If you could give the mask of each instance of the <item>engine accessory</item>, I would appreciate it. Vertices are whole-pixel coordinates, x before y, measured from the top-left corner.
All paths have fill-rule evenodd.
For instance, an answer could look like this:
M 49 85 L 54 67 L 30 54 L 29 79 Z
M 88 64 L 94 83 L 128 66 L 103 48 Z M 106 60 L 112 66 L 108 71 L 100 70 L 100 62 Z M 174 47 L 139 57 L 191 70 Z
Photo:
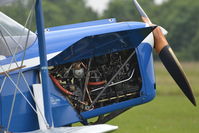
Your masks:
M 56 85 L 59 89 L 66 97 L 77 110 L 77 111 L 81 112 L 101 107 L 112 104 L 118 102 L 125 101 L 130 99 L 135 98 L 140 96 L 140 91 L 142 83 L 136 56 L 134 49 L 131 49 L 104 55 L 71 63 L 67 63 L 62 65 L 54 66 L 49 70 L 51 79 Z

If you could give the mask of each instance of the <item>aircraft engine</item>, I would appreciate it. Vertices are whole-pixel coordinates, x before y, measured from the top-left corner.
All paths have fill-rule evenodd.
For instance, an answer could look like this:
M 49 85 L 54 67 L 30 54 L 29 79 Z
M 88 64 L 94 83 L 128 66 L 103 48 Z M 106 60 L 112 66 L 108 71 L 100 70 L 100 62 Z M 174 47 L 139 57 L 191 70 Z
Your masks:
M 142 82 L 139 70 L 137 58 L 134 49 L 131 49 L 104 55 L 91 58 L 71 63 L 55 66 L 49 70 L 50 76 L 54 83 L 59 89 L 79 112 L 90 110 L 108 105 L 119 102 L 125 101 L 130 99 L 135 98 L 140 96 L 140 91 L 142 84 Z M 128 57 L 133 53 L 135 54 L 131 57 Z

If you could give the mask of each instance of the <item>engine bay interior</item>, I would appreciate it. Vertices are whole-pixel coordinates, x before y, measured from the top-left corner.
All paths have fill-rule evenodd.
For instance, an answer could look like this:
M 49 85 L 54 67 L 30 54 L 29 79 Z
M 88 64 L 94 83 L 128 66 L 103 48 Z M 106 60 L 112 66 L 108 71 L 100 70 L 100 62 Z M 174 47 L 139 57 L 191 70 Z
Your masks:
M 105 106 L 135 98 L 140 96 L 140 90 L 142 85 L 142 81 L 139 68 L 136 54 L 135 49 L 126 50 L 122 51 L 91 58 L 70 63 L 62 64 L 63 65 L 53 66 L 49 67 L 50 76 L 53 82 L 61 92 L 77 111 L 82 112 Z

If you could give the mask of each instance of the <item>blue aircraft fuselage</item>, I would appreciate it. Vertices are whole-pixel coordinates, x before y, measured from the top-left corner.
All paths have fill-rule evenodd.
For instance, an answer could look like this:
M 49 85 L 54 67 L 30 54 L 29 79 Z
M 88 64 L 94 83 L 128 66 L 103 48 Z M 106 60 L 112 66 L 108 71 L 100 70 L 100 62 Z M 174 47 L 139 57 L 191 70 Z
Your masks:
M 120 102 L 109 104 L 105 106 L 83 111 L 80 112 L 74 108 L 70 101 L 66 99 L 64 95 L 59 91 L 50 78 L 49 77 L 50 93 L 50 101 L 52 108 L 54 126 L 57 127 L 68 125 L 78 122 L 85 122 L 87 119 L 114 111 L 131 107 L 145 103 L 150 101 L 154 98 L 156 93 L 155 88 L 155 82 L 153 62 L 153 56 L 152 52 L 153 48 L 153 35 L 151 33 L 154 27 L 148 27 L 145 23 L 137 22 L 118 22 L 114 19 L 107 19 L 105 20 L 101 20 L 89 22 L 70 25 L 54 27 L 45 29 L 46 44 L 48 61 L 48 66 L 56 66 L 88 59 L 126 50 L 134 49 L 141 79 L 142 81 L 141 87 L 139 92 L 139 96 Z M 40 61 L 39 63 L 38 41 L 36 40 L 31 46 L 27 48 L 24 60 L 24 68 L 19 70 L 11 71 L 10 76 L 27 99 L 36 107 L 29 91 L 29 87 L 32 91 L 32 85 L 35 84 L 40 83 L 39 74 L 39 69 Z M 39 126 L 36 113 L 32 109 L 18 90 L 16 93 L 16 100 L 14 106 L 12 119 L 10 125 L 10 131 L 17 132 L 31 131 L 39 128 Z M 0 80 L 0 84 L 2 88 L 2 92 L 0 94 L 0 125 L 7 128 L 13 97 L 15 92 L 16 86 L 1 70 Z M 14 56 L 10 56 L 5 59 L 0 61 L 0 65 L 7 70 L 17 68 L 16 63 L 12 62 Z M 23 58 L 24 50 L 15 56 L 17 63 L 20 64 Z M 19 73 L 23 73 L 24 77 L 20 75 Z M 11 62 L 11 67 L 8 66 Z M 27 82 L 23 79 L 27 79 Z M 19 74 L 20 78 L 18 78 Z

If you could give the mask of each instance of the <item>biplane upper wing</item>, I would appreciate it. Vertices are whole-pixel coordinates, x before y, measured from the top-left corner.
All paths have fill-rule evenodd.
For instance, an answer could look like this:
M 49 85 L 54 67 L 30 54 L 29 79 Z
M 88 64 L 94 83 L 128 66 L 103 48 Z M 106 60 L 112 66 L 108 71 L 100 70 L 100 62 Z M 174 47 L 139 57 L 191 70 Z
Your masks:
M 84 126 L 72 127 L 66 127 L 54 128 L 46 130 L 40 130 L 29 132 L 25 132 L 28 133 L 104 133 L 116 130 L 118 129 L 118 126 L 114 126 L 106 124 L 101 124 L 97 125 Z

